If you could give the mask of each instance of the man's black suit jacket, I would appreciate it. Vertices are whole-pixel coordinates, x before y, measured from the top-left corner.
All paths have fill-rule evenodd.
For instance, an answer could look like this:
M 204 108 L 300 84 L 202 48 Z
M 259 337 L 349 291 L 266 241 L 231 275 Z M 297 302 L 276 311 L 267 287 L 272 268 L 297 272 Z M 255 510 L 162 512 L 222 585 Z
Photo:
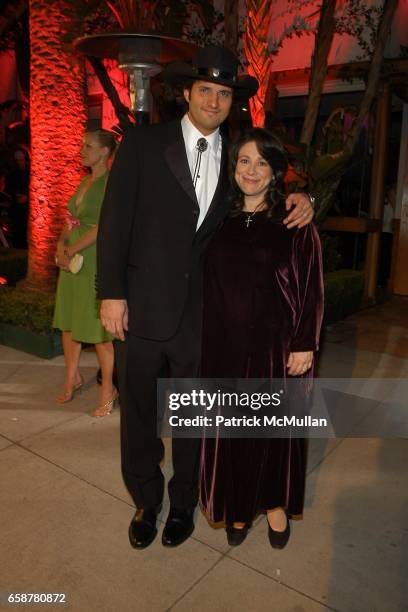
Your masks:
M 223 141 L 219 181 L 208 214 L 196 233 L 199 208 L 187 159 L 180 120 L 169 123 L 133 128 L 126 133 L 116 155 L 108 181 L 99 221 L 97 245 L 97 294 L 100 299 L 127 299 L 129 308 L 129 332 L 145 338 L 164 340 L 171 338 L 176 331 L 189 295 L 189 307 L 200 309 L 201 270 L 204 251 L 212 235 L 228 212 L 227 192 L 227 147 Z

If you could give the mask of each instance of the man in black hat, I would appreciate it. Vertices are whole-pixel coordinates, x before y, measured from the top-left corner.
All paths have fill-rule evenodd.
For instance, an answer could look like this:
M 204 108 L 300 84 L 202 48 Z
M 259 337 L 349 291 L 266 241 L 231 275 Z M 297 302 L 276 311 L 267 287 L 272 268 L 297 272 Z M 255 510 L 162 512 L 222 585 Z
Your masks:
M 230 111 L 234 93 L 253 96 L 258 84 L 254 77 L 237 77 L 238 61 L 232 52 L 222 47 L 207 47 L 199 50 L 191 66 L 184 64 L 171 65 L 165 72 L 165 77 L 171 84 L 181 79 L 188 83 L 183 92 L 189 109 L 181 121 L 138 128 L 127 132 L 117 153 L 109 178 L 100 218 L 97 243 L 98 263 L 97 285 L 101 306 L 101 318 L 105 328 L 116 336 L 115 353 L 120 390 L 122 475 L 137 508 L 129 528 L 130 544 L 136 548 L 146 548 L 157 535 L 157 516 L 161 509 L 164 487 L 164 478 L 160 468 L 165 448 L 156 431 L 156 380 L 161 377 L 196 377 L 200 353 L 201 315 L 201 262 L 208 242 L 228 212 L 227 191 L 227 147 L 218 129 Z M 163 533 L 162 543 L 167 546 L 176 546 L 186 540 L 194 529 L 193 515 L 198 499 L 198 471 L 200 439 L 173 439 L 172 448 L 174 474 L 169 483 L 170 510 Z M 309 198 L 302 194 L 294 194 L 287 200 L 287 208 L 294 208 L 287 218 L 288 227 L 305 224 L 311 221 L 313 213 Z

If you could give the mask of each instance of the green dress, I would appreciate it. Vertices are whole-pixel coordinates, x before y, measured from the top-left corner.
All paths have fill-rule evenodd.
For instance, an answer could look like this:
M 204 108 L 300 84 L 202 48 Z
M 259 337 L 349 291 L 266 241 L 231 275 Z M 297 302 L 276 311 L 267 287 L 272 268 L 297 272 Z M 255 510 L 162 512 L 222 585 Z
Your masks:
M 84 257 L 82 269 L 76 274 L 60 270 L 56 295 L 56 300 L 53 323 L 53 327 L 57 328 L 63 331 L 71 331 L 73 339 L 80 342 L 93 344 L 112 340 L 112 336 L 105 331 L 101 324 L 99 313 L 99 302 L 96 296 L 95 286 L 96 266 L 96 244 L 92 244 L 80 252 Z M 68 202 L 68 210 L 74 222 L 74 226 L 68 238 L 68 245 L 71 245 L 90 230 L 92 226 L 98 224 L 108 174 L 106 173 L 93 182 L 84 195 L 78 209 L 75 202 L 86 178 L 82 180 L 77 190 Z

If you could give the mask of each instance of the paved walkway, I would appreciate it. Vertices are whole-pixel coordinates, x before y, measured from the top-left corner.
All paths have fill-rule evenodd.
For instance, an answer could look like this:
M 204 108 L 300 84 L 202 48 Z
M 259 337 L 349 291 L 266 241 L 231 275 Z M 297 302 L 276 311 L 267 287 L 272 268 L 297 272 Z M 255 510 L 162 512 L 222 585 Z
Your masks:
M 211 529 L 200 514 L 193 537 L 176 550 L 162 548 L 159 537 L 147 551 L 137 552 L 128 545 L 127 528 L 134 509 L 119 474 L 118 413 L 98 421 L 87 415 L 97 404 L 96 363 L 93 351 L 83 354 L 82 367 L 87 383 L 81 397 L 61 408 L 52 401 L 63 382 L 63 358 L 46 361 L 0 346 L 0 434 L 1 518 L 0 544 L 1 555 L 0 592 L 65 593 L 70 607 L 74 612 L 105 611 L 235 611 L 255 612 L 272 611 L 311 612 L 329 610 L 368 612 L 394 612 L 408 610 L 408 444 L 407 440 L 355 439 L 315 440 L 311 442 L 304 521 L 293 522 L 292 537 L 285 551 L 274 551 L 268 543 L 265 517 L 260 517 L 244 544 L 234 550 L 227 545 L 224 531 Z M 320 376 L 403 378 L 408 376 L 408 300 L 399 299 L 359 314 L 326 330 L 320 366 Z M 167 477 L 170 471 L 169 458 L 164 466 Z M 61 609 L 59 605 L 48 605 L 47 610 Z M 30 606 L 18 606 L 17 610 L 31 610 Z M 166 518 L 167 503 L 160 518 Z

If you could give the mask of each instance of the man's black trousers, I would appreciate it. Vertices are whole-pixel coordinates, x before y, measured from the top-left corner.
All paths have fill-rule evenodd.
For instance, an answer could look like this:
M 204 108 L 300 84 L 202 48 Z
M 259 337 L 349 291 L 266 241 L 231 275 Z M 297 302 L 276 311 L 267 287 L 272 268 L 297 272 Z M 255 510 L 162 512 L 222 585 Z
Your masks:
M 200 346 L 200 330 L 198 325 L 194 325 L 190 310 L 187 308 L 176 333 L 170 340 L 158 341 L 127 334 L 125 342 L 115 341 L 115 357 L 118 374 L 121 412 L 121 454 L 123 479 L 138 509 L 158 506 L 162 501 L 164 489 L 164 479 L 160 466 L 164 453 L 164 446 L 157 434 L 157 378 L 166 377 L 180 378 L 197 376 Z M 194 508 L 198 503 L 198 473 L 200 446 L 200 439 L 172 439 L 172 450 L 174 474 L 169 483 L 170 506 L 177 508 Z

